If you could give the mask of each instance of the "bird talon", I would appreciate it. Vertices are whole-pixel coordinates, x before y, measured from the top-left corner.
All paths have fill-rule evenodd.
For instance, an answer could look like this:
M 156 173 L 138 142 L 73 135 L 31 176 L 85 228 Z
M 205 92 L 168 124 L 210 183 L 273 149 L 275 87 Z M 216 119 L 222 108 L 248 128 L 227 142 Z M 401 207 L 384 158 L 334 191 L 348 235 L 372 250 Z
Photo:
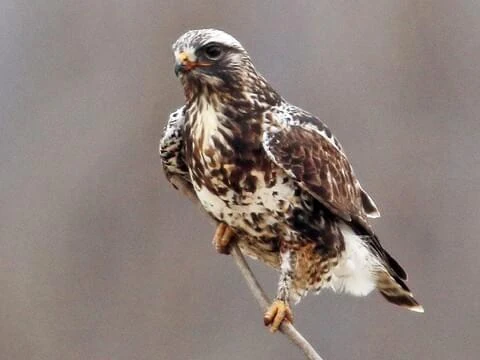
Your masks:
M 293 322 L 293 315 L 288 303 L 282 300 L 275 300 L 270 306 L 267 310 L 264 315 L 264 322 L 265 326 L 270 326 L 270 331 L 273 333 L 277 331 L 280 327 L 283 322 L 286 321 Z
M 221 254 L 230 254 L 231 248 L 231 241 L 234 236 L 233 230 L 227 225 L 223 223 L 217 224 L 217 227 L 212 242 L 217 252 Z

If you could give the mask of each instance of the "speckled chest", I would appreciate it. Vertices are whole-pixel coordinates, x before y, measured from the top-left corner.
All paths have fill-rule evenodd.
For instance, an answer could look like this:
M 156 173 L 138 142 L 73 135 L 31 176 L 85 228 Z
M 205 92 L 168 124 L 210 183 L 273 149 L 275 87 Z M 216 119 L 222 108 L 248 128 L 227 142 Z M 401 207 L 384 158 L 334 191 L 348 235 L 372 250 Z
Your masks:
M 186 157 L 189 170 L 196 193 L 205 209 L 216 218 L 235 228 L 246 232 L 255 237 L 273 237 L 286 231 L 279 219 L 287 214 L 295 202 L 295 186 L 290 178 L 270 161 L 264 152 L 261 141 L 261 120 L 257 118 L 245 118 L 235 121 L 227 119 L 224 114 L 219 113 L 205 105 L 201 111 L 194 107 L 188 110 L 185 135 Z

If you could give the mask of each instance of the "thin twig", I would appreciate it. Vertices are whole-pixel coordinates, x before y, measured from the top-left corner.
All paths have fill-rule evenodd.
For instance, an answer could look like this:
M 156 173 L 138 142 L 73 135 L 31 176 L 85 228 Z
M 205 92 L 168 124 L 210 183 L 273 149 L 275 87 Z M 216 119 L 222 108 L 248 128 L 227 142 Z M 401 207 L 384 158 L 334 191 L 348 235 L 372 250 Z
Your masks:
M 240 271 L 245 279 L 250 290 L 258 303 L 265 312 L 268 307 L 270 302 L 264 291 L 261 287 L 250 268 L 237 244 L 233 244 L 231 253 Z M 322 359 L 312 346 L 290 322 L 282 322 L 279 330 L 304 352 L 305 356 L 310 360 L 322 360 Z
M 233 258 L 241 273 L 245 279 L 250 290 L 263 311 L 266 311 L 270 303 L 270 301 L 254 275 L 250 267 L 246 261 L 240 249 L 237 244 L 233 244 L 231 251 Z M 309 360 L 323 360 L 322 358 L 315 350 L 312 346 L 290 322 L 282 322 L 279 331 L 289 338 L 291 342 L 301 349 Z M 174 176 L 169 180 L 173 184 L 183 193 L 196 203 L 198 203 L 198 199 L 191 185 L 179 177 Z

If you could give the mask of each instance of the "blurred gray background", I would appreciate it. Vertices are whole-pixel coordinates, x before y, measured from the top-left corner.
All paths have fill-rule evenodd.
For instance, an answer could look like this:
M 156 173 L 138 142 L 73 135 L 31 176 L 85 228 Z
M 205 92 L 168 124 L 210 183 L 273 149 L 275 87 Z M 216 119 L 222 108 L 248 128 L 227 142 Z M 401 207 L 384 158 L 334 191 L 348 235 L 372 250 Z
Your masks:
M 2 0 L 0 10 L 0 359 L 148 360 L 153 359 L 301 359 L 302 355 L 280 335 L 270 335 L 262 325 L 262 315 L 230 257 L 217 255 L 210 243 L 214 228 L 204 215 L 165 182 L 156 148 L 168 115 L 183 102 L 181 87 L 173 73 L 172 41 L 190 28 L 217 27 L 234 34 L 249 51 L 259 69 L 286 98 L 320 116 L 340 138 L 365 188 L 373 195 L 384 216 L 373 223 L 384 244 L 409 271 L 411 288 L 427 309 L 423 316 L 391 306 L 376 294 L 360 299 L 327 293 L 309 297 L 295 308 L 296 325 L 327 360 L 354 359 L 477 359 L 480 348 L 479 234 L 480 174 L 480 66 L 480 1 L 240 1 L 231 3 L 192 1 Z M 253 267 L 271 295 L 278 276 L 260 263 Z

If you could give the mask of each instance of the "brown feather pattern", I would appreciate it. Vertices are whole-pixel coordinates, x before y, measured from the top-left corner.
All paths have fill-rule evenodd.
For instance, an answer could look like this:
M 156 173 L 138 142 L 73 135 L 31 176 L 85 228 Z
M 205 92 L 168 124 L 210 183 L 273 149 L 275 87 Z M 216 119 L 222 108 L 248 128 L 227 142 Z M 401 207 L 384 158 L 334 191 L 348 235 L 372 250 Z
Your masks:
M 383 249 L 366 218 L 378 216 L 378 211 L 371 197 L 362 189 L 340 144 L 329 129 L 317 118 L 285 101 L 255 69 L 246 51 L 233 37 L 221 31 L 209 29 L 186 32 L 174 45 L 174 54 L 189 54 L 191 62 L 201 61 L 203 66 L 180 74 L 187 103 L 170 118 L 160 149 L 163 165 L 168 179 L 179 177 L 194 189 L 201 204 L 216 221 L 226 223 L 237 235 L 243 252 L 281 270 L 278 296 L 287 301 L 289 290 L 293 296 L 301 296 L 310 290 L 320 290 L 326 286 L 364 296 L 374 287 L 378 288 L 387 300 L 420 312 L 421 308 L 413 298 L 402 279 L 406 279 L 406 271 Z M 203 51 L 208 44 L 215 44 L 220 50 L 219 58 L 211 59 Z

